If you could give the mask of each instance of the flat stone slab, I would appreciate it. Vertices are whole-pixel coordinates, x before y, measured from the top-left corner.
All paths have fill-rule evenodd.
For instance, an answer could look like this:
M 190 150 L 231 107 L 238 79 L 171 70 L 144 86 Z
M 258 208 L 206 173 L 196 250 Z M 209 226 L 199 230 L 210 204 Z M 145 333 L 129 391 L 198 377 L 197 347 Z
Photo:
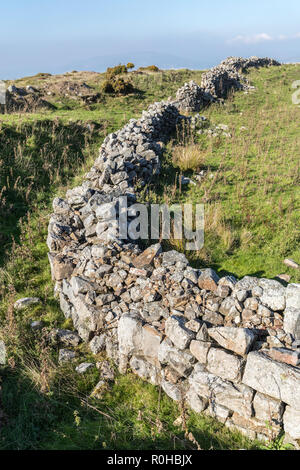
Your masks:
M 299 365 L 300 363 L 300 351 L 291 350 L 286 348 L 273 348 L 268 352 L 269 356 L 275 360 L 295 366 Z
M 27 298 L 22 298 L 17 300 L 14 304 L 14 308 L 17 310 L 22 310 L 30 306 L 37 304 L 41 302 L 39 298 L 35 297 L 25 297 Z
M 254 342 L 256 337 L 254 333 L 249 329 L 245 328 L 223 327 L 217 327 L 208 329 L 208 334 L 223 347 L 236 353 L 240 355 L 244 355 L 248 353 L 251 347 Z
M 95 366 L 93 363 L 92 363 L 85 362 L 80 364 L 75 368 L 76 372 L 80 374 L 84 374 L 86 371 Z
M 159 243 L 154 245 L 153 245 L 148 248 L 142 253 L 138 256 L 133 259 L 132 262 L 135 267 L 140 269 L 150 265 L 155 257 L 159 255 L 162 251 L 161 245 Z
M 249 353 L 242 382 L 260 392 L 282 401 L 295 408 L 299 408 L 300 398 L 300 368 L 296 367 L 276 361 L 269 357 L 266 352 L 258 352 L 254 351 Z

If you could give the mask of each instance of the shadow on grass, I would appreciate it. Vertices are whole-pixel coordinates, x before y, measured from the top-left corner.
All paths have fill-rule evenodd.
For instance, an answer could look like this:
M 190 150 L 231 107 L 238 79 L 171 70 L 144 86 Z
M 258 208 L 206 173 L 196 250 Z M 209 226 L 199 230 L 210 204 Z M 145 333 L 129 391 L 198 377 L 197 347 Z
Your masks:
M 35 206 L 44 207 L 50 202 L 52 196 L 51 191 L 56 184 L 63 184 L 78 171 L 78 167 L 84 162 L 85 156 L 84 152 L 88 143 L 92 141 L 94 136 L 82 125 L 78 123 L 65 124 L 56 120 L 44 120 L 33 122 L 25 122 L 17 126 L 2 124 L 0 131 L 0 242 L 1 246 L 0 255 L 0 266 L 3 265 L 5 256 L 9 249 L 13 239 L 19 243 L 20 232 L 19 221 L 29 212 L 35 211 Z
M 158 389 L 130 374 L 123 376 L 117 376 L 115 383 L 100 401 L 88 399 L 88 391 L 98 380 L 95 373 L 89 374 L 87 378 L 71 378 L 68 367 L 64 373 L 79 391 L 74 394 L 66 392 L 65 381 L 60 377 L 51 393 L 42 393 L 33 385 L 32 381 L 19 370 L 4 370 L 2 374 L 2 404 L 4 415 L 0 432 L 0 450 L 34 450 L 38 449 L 59 450 L 99 450 L 103 449 L 118 450 L 152 450 L 195 449 L 195 445 L 185 438 L 185 434 L 181 427 L 173 424 L 180 414 L 178 405 L 164 394 L 160 395 Z M 202 449 L 220 449 L 259 448 L 258 443 L 251 442 L 237 433 L 231 432 L 223 425 L 211 418 L 191 412 L 187 419 L 188 432 L 192 432 Z M 82 397 L 95 408 L 93 410 L 81 402 Z

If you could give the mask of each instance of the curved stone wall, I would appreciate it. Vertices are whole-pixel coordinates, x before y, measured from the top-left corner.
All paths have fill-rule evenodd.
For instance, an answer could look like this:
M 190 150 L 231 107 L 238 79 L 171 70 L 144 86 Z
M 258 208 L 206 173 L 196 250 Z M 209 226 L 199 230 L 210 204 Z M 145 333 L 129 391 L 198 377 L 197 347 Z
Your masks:
M 300 355 L 298 347 L 300 343 L 300 284 L 284 286 L 276 280 L 262 279 L 247 276 L 240 280 L 227 276 L 220 278 L 212 269 L 193 269 L 184 255 L 176 251 L 162 252 L 159 242 L 143 251 L 135 241 L 120 239 L 115 220 L 121 213 L 120 196 L 126 196 L 128 207 L 135 203 L 138 191 L 158 174 L 162 144 L 184 117 L 178 110 L 185 107 L 200 109 L 203 105 L 203 96 L 193 84 L 194 94 L 192 100 L 181 91 L 177 92 L 176 101 L 155 103 L 137 120 L 133 119 L 119 131 L 111 134 L 104 140 L 99 156 L 81 186 L 67 191 L 65 199 L 55 198 L 48 233 L 49 260 L 56 291 L 66 318 L 71 318 L 81 338 L 89 344 L 91 351 L 96 354 L 103 350 L 117 363 L 121 372 L 125 373 L 128 367 L 136 374 L 155 385 L 160 385 L 173 400 L 185 400 L 193 410 L 213 415 L 231 427 L 236 427 L 251 437 L 272 437 L 284 428 L 292 439 L 300 439 Z M 271 59 L 243 60 L 230 58 L 229 67 L 243 69 L 247 66 L 269 65 Z M 203 81 L 215 84 L 219 70 L 207 74 Z M 211 101 L 217 98 L 205 92 Z M 224 68 L 223 64 L 219 75 L 222 79 Z

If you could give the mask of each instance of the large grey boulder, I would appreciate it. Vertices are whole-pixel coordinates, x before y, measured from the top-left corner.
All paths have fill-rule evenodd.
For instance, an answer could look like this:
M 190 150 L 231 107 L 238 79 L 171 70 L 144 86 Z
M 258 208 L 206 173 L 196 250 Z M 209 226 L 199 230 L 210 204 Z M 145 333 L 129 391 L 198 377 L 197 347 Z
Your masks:
M 6 349 L 4 341 L 0 340 L 0 365 L 5 365 L 6 363 Z
M 175 401 L 181 401 L 184 397 L 185 393 L 183 388 L 180 383 L 179 385 L 173 384 L 163 379 L 161 382 L 161 386 L 164 391 L 169 397 Z
M 190 408 L 197 413 L 200 413 L 207 408 L 208 403 L 208 399 L 199 396 L 197 392 L 195 391 L 193 387 L 190 387 L 186 395 L 186 401 Z
M 259 279 L 259 286 L 264 290 L 260 298 L 261 303 L 269 308 L 274 311 L 280 311 L 285 309 L 286 303 L 286 288 L 279 282 L 275 280 L 265 279 Z
M 173 315 L 167 319 L 165 323 L 165 333 L 168 338 L 181 350 L 182 350 L 188 347 L 192 339 L 194 339 L 196 335 L 193 331 L 185 327 L 185 323 L 188 321 L 183 316 Z
M 160 382 L 160 368 L 156 367 L 152 364 L 147 361 L 142 357 L 137 356 L 133 356 L 130 361 L 129 363 L 131 368 L 133 372 L 139 376 L 141 378 L 148 381 L 154 385 L 158 385 Z
M 73 361 L 76 357 L 76 355 L 75 351 L 64 349 L 60 349 L 59 352 L 59 357 L 58 359 L 60 363 L 69 362 Z
M 142 348 L 142 322 L 140 318 L 136 315 L 132 314 L 124 314 L 120 319 L 118 323 L 118 332 L 119 350 L 121 354 L 126 355 L 139 354 Z
M 97 354 L 104 350 L 105 349 L 106 335 L 104 334 L 102 334 L 98 336 L 94 336 L 94 338 L 90 341 L 89 345 L 90 349 L 93 354 Z
M 181 376 L 187 377 L 192 370 L 195 360 L 194 356 L 187 351 L 181 351 L 174 347 L 171 341 L 167 338 L 159 345 L 158 356 L 158 360 L 164 365 L 169 365 Z
M 286 333 L 290 333 L 296 340 L 300 340 L 300 308 L 291 307 L 287 307 L 284 312 L 284 321 L 283 326 Z
M 291 407 L 292 406 L 287 406 L 283 417 L 284 429 L 284 431 L 290 435 L 293 439 L 300 439 L 300 409 L 296 409 Z
M 67 346 L 78 346 L 81 341 L 81 339 L 79 335 L 75 332 L 70 330 L 64 329 L 56 329 L 52 331 L 52 335 L 55 340 L 56 340 L 60 343 Z
M 246 366 L 242 382 L 247 385 L 262 393 L 270 396 L 286 403 L 295 408 L 299 408 L 300 398 L 300 368 L 291 366 L 287 364 L 275 361 L 268 356 L 265 352 L 259 352 L 253 351 L 248 354 Z
M 208 334 L 223 347 L 232 351 L 240 355 L 244 355 L 248 353 L 255 340 L 256 337 L 252 330 L 245 328 L 223 327 L 208 328 Z
M 153 326 L 149 325 L 144 325 L 142 329 L 142 341 L 141 350 L 145 358 L 150 362 L 156 364 L 158 361 L 158 353 L 160 344 L 162 340 L 162 334 L 156 330 Z
M 216 375 L 234 382 L 237 382 L 241 380 L 243 363 L 242 359 L 227 352 L 221 349 L 211 348 L 208 353 L 207 360 L 207 367 L 208 371 Z
M 93 332 L 97 331 L 101 325 L 101 322 L 99 316 L 99 312 L 95 306 L 87 303 L 84 294 L 78 294 L 74 299 L 74 310 L 76 315 L 73 317 L 74 325 L 78 332 L 81 338 L 85 341 L 89 341 Z
M 284 407 L 283 403 L 279 400 L 272 398 L 259 392 L 258 391 L 255 395 L 253 402 L 253 407 L 256 418 L 264 422 L 269 422 L 271 425 L 272 421 L 277 423 L 281 422 Z
M 190 350 L 191 352 L 200 363 L 205 364 L 206 364 L 207 360 L 207 356 L 210 348 L 211 347 L 211 343 L 209 342 L 194 340 L 193 339 L 190 345 Z
M 231 410 L 239 413 L 245 417 L 252 417 L 252 401 L 254 394 L 254 390 L 251 388 L 242 384 L 234 384 L 215 375 L 206 371 L 204 366 L 197 362 L 192 373 L 188 379 L 189 384 L 191 389 L 200 397 L 208 399 L 212 402 L 226 407 Z
M 289 308 L 293 308 L 300 309 L 300 283 L 292 283 L 287 286 L 286 291 L 286 307 Z

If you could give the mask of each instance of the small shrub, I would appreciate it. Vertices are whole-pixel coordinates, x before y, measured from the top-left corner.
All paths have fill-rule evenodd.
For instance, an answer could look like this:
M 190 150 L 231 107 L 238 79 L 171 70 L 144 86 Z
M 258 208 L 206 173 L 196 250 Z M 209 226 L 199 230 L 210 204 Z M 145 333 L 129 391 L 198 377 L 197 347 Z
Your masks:
M 150 65 L 150 66 L 145 67 L 141 67 L 140 66 L 139 71 L 144 71 L 159 72 L 159 68 L 158 67 L 154 65 Z
M 117 95 L 125 95 L 133 92 L 134 90 L 133 86 L 132 85 L 129 81 L 125 81 L 122 77 L 119 77 L 115 78 L 109 79 L 103 82 L 102 87 L 102 91 L 105 93 L 109 93 Z
M 41 78 L 42 79 L 47 78 L 52 76 L 52 74 L 50 73 L 38 73 L 33 77 L 37 78 Z
M 114 90 L 116 94 L 128 94 L 132 92 L 133 92 L 133 88 L 132 84 L 128 81 L 126 81 L 120 77 L 114 80 Z
M 108 67 L 106 71 L 106 78 L 109 79 L 116 77 L 118 75 L 125 73 L 127 73 L 127 67 L 124 65 L 119 64 L 119 65 L 112 67 Z
M 103 92 L 106 93 L 114 93 L 113 80 L 106 80 L 102 83 L 101 87 Z
M 135 66 L 132 62 L 129 62 L 126 66 L 127 70 L 133 69 Z

